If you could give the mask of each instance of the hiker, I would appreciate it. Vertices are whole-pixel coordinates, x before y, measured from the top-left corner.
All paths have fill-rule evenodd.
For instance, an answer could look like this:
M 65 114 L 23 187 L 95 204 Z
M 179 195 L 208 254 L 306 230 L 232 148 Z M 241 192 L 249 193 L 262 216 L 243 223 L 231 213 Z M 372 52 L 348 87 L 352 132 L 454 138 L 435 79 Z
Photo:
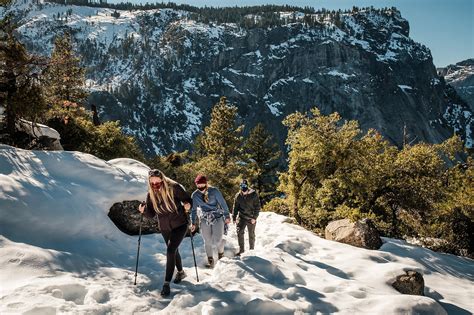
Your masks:
M 173 283 L 180 283 L 186 276 L 182 265 L 182 261 L 178 249 L 187 232 L 189 219 L 187 213 L 192 208 L 192 200 L 190 196 L 180 184 L 165 176 L 160 170 L 155 169 L 148 172 L 148 192 L 146 202 L 139 205 L 139 212 L 150 218 L 157 216 L 160 231 L 167 245 L 167 252 L 165 281 L 161 293 L 162 297 L 170 295 L 170 283 L 176 266 L 177 272 Z
M 212 268 L 214 265 L 213 245 L 217 246 L 218 259 L 221 259 L 224 255 L 224 249 L 225 241 L 223 238 L 225 227 L 230 221 L 229 209 L 220 191 L 215 187 L 207 185 L 207 178 L 203 175 L 198 175 L 195 180 L 195 183 L 197 188 L 192 194 L 193 203 L 192 204 L 191 219 L 192 225 L 191 229 L 192 233 L 196 229 L 197 219 L 198 217 L 200 221 L 200 232 L 204 240 L 206 255 L 207 253 L 208 261 L 205 267 Z
M 255 246 L 255 231 L 257 219 L 261 208 L 260 200 L 257 192 L 248 186 L 248 181 L 244 179 L 240 185 L 240 191 L 235 195 L 232 213 L 233 223 L 237 225 L 236 229 L 238 238 L 239 250 L 236 254 L 236 256 L 240 256 L 240 254 L 244 253 L 245 248 L 244 243 L 244 237 L 245 229 L 247 226 L 249 237 L 249 242 L 250 250 L 253 250 Z

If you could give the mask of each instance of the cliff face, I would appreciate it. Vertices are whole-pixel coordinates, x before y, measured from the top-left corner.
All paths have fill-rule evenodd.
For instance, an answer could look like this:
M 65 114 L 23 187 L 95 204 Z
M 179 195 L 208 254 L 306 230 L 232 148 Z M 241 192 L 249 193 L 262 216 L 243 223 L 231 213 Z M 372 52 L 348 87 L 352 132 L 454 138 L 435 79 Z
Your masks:
M 445 68 L 438 69 L 438 74 L 443 77 L 446 83 L 450 85 L 445 88 L 449 104 L 444 116 L 449 125 L 453 126 L 455 130 L 458 134 L 464 135 L 466 146 L 472 148 L 473 146 L 473 136 L 472 132 L 473 122 L 473 117 L 472 113 L 474 109 L 474 59 L 469 59 L 459 62 L 454 65 L 450 65 Z
M 99 107 L 101 119 L 119 119 L 125 130 L 138 138 L 142 146 L 149 154 L 162 153 L 188 148 L 193 139 L 209 120 L 211 108 L 221 96 L 226 96 L 230 102 L 238 106 L 240 118 L 248 130 L 261 120 L 270 128 L 282 145 L 286 134 L 281 122 L 286 115 L 296 111 L 305 111 L 317 105 L 326 114 L 337 111 L 345 118 L 358 120 L 364 129 L 375 128 L 396 144 L 401 144 L 405 125 L 412 141 L 439 142 L 451 136 L 454 128 L 470 143 L 471 109 L 456 101 L 443 80 L 439 78 L 428 48 L 410 39 L 408 22 L 395 10 L 376 11 L 370 10 L 341 14 L 336 17 L 320 13 L 315 17 L 319 22 L 312 26 L 305 25 L 303 14 L 293 14 L 296 22 L 277 27 L 245 29 L 231 23 L 217 25 L 212 23 L 205 24 L 194 21 L 188 12 L 167 9 L 143 11 L 119 11 L 120 17 L 113 17 L 111 9 L 31 3 L 27 1 L 15 5 L 8 10 L 19 12 L 19 35 L 30 50 L 43 54 L 51 53 L 53 36 L 68 30 L 76 37 L 78 53 L 83 56 L 84 65 L 89 68 L 87 84 L 92 93 L 90 101 Z M 281 12 L 282 19 L 289 14 Z
M 463 61 L 459 62 L 454 65 L 450 65 L 444 68 L 439 68 L 438 71 L 439 75 L 444 77 L 446 82 L 454 87 L 459 95 L 464 100 L 469 104 L 471 111 L 474 110 L 474 59 L 468 59 Z

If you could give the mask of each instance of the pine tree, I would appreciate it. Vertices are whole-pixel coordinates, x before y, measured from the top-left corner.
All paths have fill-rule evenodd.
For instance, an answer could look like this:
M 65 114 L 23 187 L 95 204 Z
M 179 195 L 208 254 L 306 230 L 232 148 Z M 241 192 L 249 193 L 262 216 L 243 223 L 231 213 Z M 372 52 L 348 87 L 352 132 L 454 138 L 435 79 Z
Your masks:
M 412 146 L 408 144 L 402 149 L 390 144 L 375 130 L 370 130 L 364 135 L 355 121 L 341 121 L 341 117 L 335 113 L 328 116 L 321 115 L 315 108 L 310 114 L 295 113 L 287 117 L 284 122 L 289 129 L 287 143 L 290 147 L 288 171 L 280 175 L 280 190 L 288 197 L 273 204 L 283 209 L 289 208 L 291 213 L 300 224 L 313 229 L 322 229 L 331 220 L 342 218 L 358 219 L 365 218 L 373 219 L 382 234 L 393 237 L 400 237 L 404 235 L 419 236 L 443 237 L 460 248 L 466 248 L 472 253 L 473 244 L 469 242 L 456 242 L 456 232 L 469 239 L 474 216 L 472 192 L 472 163 L 459 164 L 455 159 L 462 151 L 462 141 L 456 136 L 440 144 L 420 143 Z M 466 165 L 465 169 L 459 165 Z
M 265 128 L 263 124 L 259 123 L 251 131 L 249 137 L 245 140 L 244 150 L 246 157 L 249 161 L 249 165 L 251 170 L 252 182 L 255 182 L 255 187 L 258 191 L 262 200 L 267 200 L 267 197 L 275 192 L 276 170 L 278 166 L 277 161 L 281 154 L 278 146 L 275 142 L 272 136 Z
M 202 158 L 206 155 L 206 150 L 204 146 L 203 141 L 204 134 L 203 133 L 199 133 L 194 140 L 192 153 L 191 158 L 195 161 L 197 161 Z
M 336 113 L 326 116 L 322 115 L 318 109 L 314 107 L 309 114 L 295 113 L 288 116 L 283 122 L 289 129 L 286 143 L 290 146 L 288 172 L 280 174 L 280 191 L 287 193 L 292 213 L 299 224 L 315 225 L 309 222 L 318 222 L 317 225 L 322 224 L 315 220 L 312 209 L 319 200 L 314 200 L 315 192 L 321 187 L 323 180 L 333 175 L 337 169 L 348 162 L 349 148 L 352 144 L 354 139 L 360 134 L 357 123 L 352 121 L 341 124 L 341 117 Z
M 84 88 L 85 86 L 85 68 L 80 66 L 80 58 L 75 55 L 72 45 L 72 37 L 68 32 L 63 35 L 56 38 L 50 64 L 45 73 L 45 77 L 47 84 L 47 95 L 51 103 L 55 105 L 61 105 L 65 101 L 79 105 L 83 105 L 87 99 L 88 95 Z
M 6 6 L 8 5 L 13 1 L 9 0 L 0 0 L 0 6 Z
M 221 166 L 226 167 L 229 162 L 238 160 L 241 157 L 242 135 L 243 126 L 237 126 L 236 117 L 237 119 L 237 107 L 228 104 L 225 97 L 221 97 L 219 103 L 215 105 L 212 111 L 210 125 L 205 128 L 204 135 L 202 141 L 207 154 L 216 160 Z
M 7 132 L 11 137 L 15 132 L 15 123 L 18 118 L 24 118 L 35 121 L 45 112 L 46 107 L 40 82 L 39 77 L 44 68 L 45 59 L 35 56 L 29 54 L 21 43 L 17 40 L 13 34 L 13 28 L 8 18 L 0 21 L 0 105 L 4 106 L 6 110 L 6 128 Z
M 109 121 L 95 127 L 91 121 L 87 121 L 88 126 L 87 130 L 92 130 L 92 135 L 88 137 L 89 141 L 82 143 L 81 151 L 90 153 L 105 160 L 108 160 L 121 157 L 127 157 L 144 161 L 144 156 L 134 138 L 123 134 L 118 121 Z

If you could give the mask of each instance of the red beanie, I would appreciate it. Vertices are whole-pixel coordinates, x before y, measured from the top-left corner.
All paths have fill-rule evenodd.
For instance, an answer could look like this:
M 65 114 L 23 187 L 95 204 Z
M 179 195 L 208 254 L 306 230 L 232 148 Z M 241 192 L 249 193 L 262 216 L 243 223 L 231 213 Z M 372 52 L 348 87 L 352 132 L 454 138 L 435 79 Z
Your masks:
M 196 185 L 199 184 L 207 184 L 207 180 L 206 176 L 199 174 L 201 175 L 198 175 L 195 179 L 195 181 L 194 181 Z

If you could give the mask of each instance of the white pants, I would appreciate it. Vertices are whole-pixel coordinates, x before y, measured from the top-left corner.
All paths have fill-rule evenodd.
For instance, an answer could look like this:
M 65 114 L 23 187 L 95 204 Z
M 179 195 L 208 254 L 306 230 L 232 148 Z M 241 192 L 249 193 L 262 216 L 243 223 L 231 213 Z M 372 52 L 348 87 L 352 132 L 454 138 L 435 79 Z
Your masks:
M 213 245 L 215 245 L 217 249 L 218 253 L 223 253 L 224 251 L 225 240 L 223 239 L 224 229 L 224 221 L 221 217 L 212 225 L 208 225 L 204 222 L 202 222 L 200 227 L 202 236 L 204 240 L 207 257 L 213 257 Z

